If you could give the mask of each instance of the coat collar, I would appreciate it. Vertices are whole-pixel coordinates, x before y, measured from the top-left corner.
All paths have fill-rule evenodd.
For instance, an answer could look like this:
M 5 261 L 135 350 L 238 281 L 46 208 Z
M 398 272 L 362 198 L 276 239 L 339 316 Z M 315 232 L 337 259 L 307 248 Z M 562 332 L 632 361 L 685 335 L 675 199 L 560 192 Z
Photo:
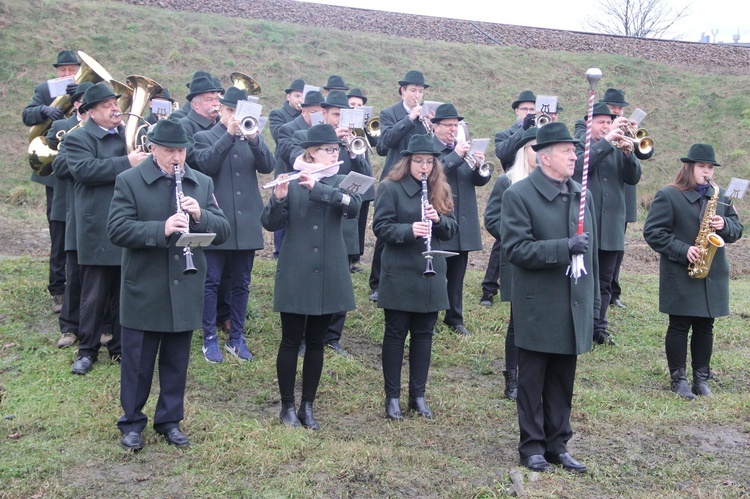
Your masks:
M 687 191 L 680 191 L 686 198 L 690 203 L 694 203 L 700 200 L 702 196 L 701 196 L 699 192 L 694 189 Z M 706 192 L 706 196 L 710 198 L 714 195 L 714 187 L 710 186 Z
M 188 114 L 187 118 L 199 124 L 201 128 L 205 130 L 212 126 L 216 123 L 215 121 L 202 116 L 198 114 L 195 110 L 191 109 Z
M 406 178 L 402 179 L 399 183 L 405 192 L 409 197 L 413 197 L 421 192 L 421 185 L 409 174 Z
M 102 139 L 111 134 L 108 133 L 108 132 L 95 123 L 93 119 L 89 118 L 86 122 L 83 127 L 92 135 L 98 139 Z M 121 124 L 117 127 L 118 133 L 118 137 L 123 139 L 123 134 L 125 127 Z
M 551 201 L 558 195 L 563 193 L 554 187 L 544 175 L 538 167 L 530 173 L 528 178 L 532 184 L 547 200 Z M 569 178 L 566 183 L 570 194 L 581 194 L 581 185 Z
M 159 179 L 165 177 L 162 171 L 158 168 L 154 162 L 153 157 L 150 155 L 136 167 L 138 168 L 144 181 L 149 185 L 151 185 Z M 197 178 L 193 170 L 186 164 L 184 166 L 182 178 L 183 181 L 188 180 L 197 185 Z
M 307 123 L 302 115 L 300 113 L 300 115 L 296 117 L 293 121 L 295 123 L 299 130 L 306 130 L 310 128 L 310 127 Z
M 282 109 L 286 114 L 292 118 L 298 117 L 301 113 L 301 112 L 295 109 L 290 105 L 288 101 L 285 101 L 283 106 Z

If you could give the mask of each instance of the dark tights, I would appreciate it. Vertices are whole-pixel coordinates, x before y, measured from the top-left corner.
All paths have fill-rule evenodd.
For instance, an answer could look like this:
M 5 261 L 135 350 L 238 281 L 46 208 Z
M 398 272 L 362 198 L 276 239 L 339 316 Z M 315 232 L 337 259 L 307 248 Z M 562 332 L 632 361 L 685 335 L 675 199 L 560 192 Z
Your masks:
M 331 314 L 316 316 L 311 316 L 287 313 L 281 313 L 282 336 L 277 357 L 277 375 L 282 403 L 289 404 L 294 404 L 294 390 L 296 378 L 298 354 L 301 341 L 305 337 L 306 347 L 303 364 L 302 385 L 302 402 L 313 402 L 315 398 L 322 372 L 324 356 L 324 338 L 331 319 Z
M 691 362 L 693 369 L 705 367 L 709 367 L 712 354 L 713 338 L 713 328 L 714 318 L 669 315 L 669 324 L 666 335 L 665 342 L 666 355 L 670 372 L 680 369 L 684 369 L 686 365 L 688 332 L 692 326 L 692 334 L 690 340 Z

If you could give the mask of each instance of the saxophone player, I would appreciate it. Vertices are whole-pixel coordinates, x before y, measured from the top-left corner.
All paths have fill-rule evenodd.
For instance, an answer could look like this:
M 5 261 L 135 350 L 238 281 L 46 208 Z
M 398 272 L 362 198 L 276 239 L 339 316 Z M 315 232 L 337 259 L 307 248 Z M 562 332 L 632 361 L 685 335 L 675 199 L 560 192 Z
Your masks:
M 722 189 L 712 182 L 715 167 L 720 165 L 716 160 L 713 147 L 708 144 L 697 143 L 691 146 L 686 156 L 681 158 L 682 165 L 674 182 L 658 191 L 650 207 L 643 231 L 644 237 L 650 247 L 660 254 L 659 311 L 670 316 L 665 341 L 666 356 L 671 380 L 671 391 L 688 400 L 694 399 L 695 395 L 711 396 L 708 384 L 713 343 L 714 318 L 729 315 L 729 266 L 723 246 L 717 248 L 705 278 L 690 278 L 688 271 L 689 264 L 700 265 L 704 249 L 696 245 L 696 239 L 713 231 L 727 243 L 733 243 L 741 237 L 743 229 L 735 209 L 731 206 Z M 688 385 L 686 374 L 687 340 L 691 328 L 690 348 L 693 380 L 692 387 Z

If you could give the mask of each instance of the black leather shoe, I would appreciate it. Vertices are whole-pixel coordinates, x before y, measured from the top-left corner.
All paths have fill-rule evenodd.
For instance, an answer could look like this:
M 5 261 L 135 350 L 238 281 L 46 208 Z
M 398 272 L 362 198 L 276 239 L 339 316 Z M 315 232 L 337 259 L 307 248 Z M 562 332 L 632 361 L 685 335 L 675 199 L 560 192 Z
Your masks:
M 185 434 L 181 431 L 179 427 L 174 427 L 163 434 L 168 444 L 174 445 L 178 447 L 184 447 L 189 446 L 189 441 Z
M 336 352 L 336 353 L 345 357 L 349 357 L 349 353 L 342 347 L 338 341 L 332 341 L 328 343 L 326 343 L 326 346 L 330 348 Z
M 564 453 L 558 454 L 545 453 L 544 457 L 550 463 L 562 466 L 565 470 L 577 473 L 587 473 L 587 467 L 573 458 L 568 451 Z
M 394 421 L 403 421 L 403 416 L 400 407 L 399 398 L 386 398 L 385 405 L 386 415 L 387 419 Z
M 355 273 L 363 272 L 364 270 L 365 269 L 353 263 L 350 263 L 349 268 L 350 273 L 354 274 Z
M 471 332 L 462 324 L 457 325 L 451 326 L 451 329 L 455 332 L 462 335 L 467 336 L 471 336 Z
M 532 455 L 526 458 L 520 458 L 520 464 L 525 467 L 533 471 L 538 472 L 555 473 L 555 468 L 551 466 L 541 453 L 536 455 Z
M 493 305 L 494 297 L 493 295 L 483 293 L 483 294 L 480 300 L 480 305 L 486 307 L 490 307 Z
M 285 426 L 293 428 L 297 428 L 301 427 L 301 423 L 298 418 L 295 409 L 294 403 L 288 404 L 282 403 L 282 407 L 279 415 L 280 419 Z
M 424 397 L 409 398 L 409 409 L 418 413 L 418 415 L 422 416 L 428 419 L 432 419 L 433 415 L 431 411 L 427 405 Z
M 605 332 L 599 332 L 595 331 L 593 338 L 594 343 L 601 345 L 612 346 L 616 345 L 612 339 L 608 332 L 604 331 Z
M 378 300 L 378 290 L 373 290 L 369 296 L 369 300 L 373 302 L 377 302 Z
M 298 419 L 302 426 L 314 430 L 319 430 L 319 424 L 315 419 L 312 406 L 312 402 L 308 402 L 302 401 L 297 414 Z
M 81 356 L 76 359 L 72 366 L 71 373 L 79 375 L 85 375 L 93 369 L 93 365 L 94 361 L 91 357 L 87 356 Z
M 627 308 L 619 298 L 616 298 L 612 299 L 610 304 L 623 309 Z
M 131 431 L 124 434 L 121 440 L 121 446 L 126 450 L 131 450 L 135 452 L 140 451 L 143 447 L 143 439 L 141 433 L 136 431 Z

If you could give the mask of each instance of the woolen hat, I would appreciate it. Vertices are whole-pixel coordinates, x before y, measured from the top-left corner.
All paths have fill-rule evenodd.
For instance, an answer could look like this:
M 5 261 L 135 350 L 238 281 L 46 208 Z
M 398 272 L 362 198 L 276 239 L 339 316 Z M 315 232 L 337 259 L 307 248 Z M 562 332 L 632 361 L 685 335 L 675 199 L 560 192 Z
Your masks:
M 158 120 L 153 128 L 147 135 L 147 139 L 152 143 L 161 145 L 166 147 L 179 148 L 186 148 L 190 147 L 194 144 L 194 140 L 188 135 L 183 125 L 178 120 L 170 119 Z
M 463 120 L 463 117 L 458 115 L 457 111 L 454 105 L 450 103 L 446 103 L 439 105 L 435 112 L 435 116 L 430 120 L 434 123 L 437 123 L 445 119 L 458 119 L 459 121 Z
M 625 101 L 625 96 L 623 91 L 619 89 L 612 88 L 608 88 L 605 92 L 604 97 L 598 102 L 608 103 L 617 106 L 625 107 L 629 105 L 629 103 Z
M 609 108 L 606 103 L 602 102 L 597 102 L 593 108 L 593 112 L 592 116 L 604 115 L 609 116 L 613 119 L 617 118 L 618 116 L 617 114 L 612 112 Z M 583 117 L 584 121 L 588 119 L 588 115 Z
M 285 93 L 288 94 L 294 91 L 296 91 L 303 92 L 304 90 L 305 83 L 303 79 L 297 79 L 292 82 L 292 83 L 289 88 L 285 89 Z
M 517 143 L 515 147 L 515 151 L 517 152 L 529 142 L 536 139 L 539 128 L 537 127 L 531 127 L 525 131 L 521 138 Z
M 363 105 L 367 103 L 367 98 L 359 88 L 353 88 L 346 96 L 347 98 L 356 97 L 362 99 L 363 103 Z
M 191 82 L 197 78 L 205 76 L 205 77 L 212 78 L 212 76 L 209 72 L 198 70 L 199 71 L 195 71 L 191 79 Z M 186 86 L 189 90 L 190 86 L 190 83 L 187 83 Z
M 712 164 L 716 166 L 722 166 L 717 162 L 716 162 L 714 149 L 711 145 L 702 143 L 696 143 L 691 146 L 686 156 L 679 159 L 684 163 L 694 163 L 699 162 Z
M 57 62 L 52 64 L 55 67 L 67 65 L 79 65 L 81 64 L 78 58 L 74 52 L 70 50 L 63 50 L 58 53 L 57 58 Z
M 302 142 L 299 146 L 304 149 L 309 147 L 328 144 L 343 144 L 338 138 L 332 125 L 326 124 L 319 124 L 308 128 L 306 141 Z
M 550 145 L 558 143 L 569 143 L 580 144 L 579 140 L 575 139 L 571 136 L 567 127 L 563 122 L 552 122 L 538 129 L 536 136 L 537 144 L 532 146 L 533 151 L 538 151 Z
M 330 75 L 328 79 L 327 84 L 322 89 L 329 90 L 340 90 L 344 91 L 349 90 L 349 87 L 345 84 L 344 80 L 341 76 L 335 75 Z
M 333 107 L 346 109 L 350 109 L 346 95 L 342 91 L 334 90 L 329 92 L 324 102 L 320 104 L 321 107 L 327 109 Z
M 319 91 L 309 91 L 305 96 L 304 101 L 301 105 L 301 107 L 305 107 L 320 106 L 325 100 L 321 92 Z
M 215 83 L 212 78 L 205 76 L 201 76 L 191 81 L 189 88 L 190 92 L 187 96 L 187 100 L 190 101 L 195 97 L 203 93 L 223 92 L 223 88 Z
M 516 100 L 511 105 L 514 110 L 523 102 L 536 102 L 536 97 L 532 90 L 526 90 L 521 92 Z
M 87 90 L 95 84 L 91 82 L 86 81 L 77 85 L 76 92 L 70 96 L 70 102 L 73 103 L 81 99 Z
M 232 86 L 227 89 L 222 98 L 219 99 L 220 103 L 224 105 L 229 107 L 236 108 L 238 101 L 243 100 L 247 100 L 248 96 L 247 92 L 245 90 Z
M 423 73 L 415 70 L 411 70 L 406 73 L 403 80 L 398 81 L 400 87 L 406 86 L 410 84 L 419 85 L 423 86 L 425 89 L 430 87 L 425 82 Z
M 409 156 L 413 154 L 430 154 L 437 157 L 441 153 L 435 149 L 433 138 L 425 134 L 415 134 L 410 137 L 407 149 L 401 151 L 401 156 Z
M 82 104 L 79 109 L 82 112 L 88 111 L 97 104 L 113 98 L 118 99 L 122 94 L 115 94 L 105 83 L 101 82 L 92 86 L 85 91 Z

